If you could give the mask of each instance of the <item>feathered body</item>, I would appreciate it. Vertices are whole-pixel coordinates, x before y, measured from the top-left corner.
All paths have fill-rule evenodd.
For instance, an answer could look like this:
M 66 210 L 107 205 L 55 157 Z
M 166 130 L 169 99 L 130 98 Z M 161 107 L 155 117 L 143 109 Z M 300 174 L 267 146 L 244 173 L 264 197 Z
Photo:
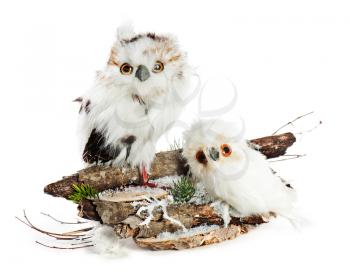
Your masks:
M 187 158 L 192 174 L 202 182 L 210 195 L 226 202 L 236 210 L 236 215 L 244 216 L 272 212 L 291 218 L 295 196 L 295 191 L 291 188 L 285 185 L 280 178 L 273 173 L 265 157 L 259 152 L 250 147 L 247 142 L 236 138 L 239 133 L 237 127 L 233 124 L 218 120 L 202 121 L 195 124 L 185 134 L 185 142 L 183 154 Z
M 174 122 L 178 117 L 183 107 L 182 99 L 188 85 L 190 69 L 186 61 L 186 55 L 181 51 L 175 38 L 168 36 L 160 36 L 152 33 L 136 34 L 128 27 L 123 27 L 118 29 L 117 39 L 112 48 L 107 65 L 103 71 L 98 72 L 95 83 L 86 95 L 76 100 L 81 102 L 80 115 L 80 131 L 82 138 L 82 152 L 84 161 L 90 164 L 108 163 L 115 165 L 122 165 L 126 163 L 132 166 L 144 165 L 148 170 L 155 154 L 155 146 L 157 141 Z

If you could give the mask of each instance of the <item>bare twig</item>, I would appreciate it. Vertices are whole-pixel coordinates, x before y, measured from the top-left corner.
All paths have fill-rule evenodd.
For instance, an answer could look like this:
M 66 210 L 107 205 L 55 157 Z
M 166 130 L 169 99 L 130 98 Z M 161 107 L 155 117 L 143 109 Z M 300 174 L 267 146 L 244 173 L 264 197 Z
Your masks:
M 283 155 L 279 157 L 294 157 L 292 158 L 297 157 L 302 157 L 307 155 L 305 154 L 285 154 L 287 155 Z
M 69 245 L 74 246 L 85 244 L 90 244 L 94 241 L 90 240 L 92 241 L 85 241 L 77 243 L 72 243 Z
M 50 237 L 52 237 L 56 239 L 57 240 L 78 240 L 80 236 L 74 235 L 68 235 L 56 233 L 48 232 L 40 229 L 36 227 L 32 226 L 24 221 L 17 217 L 14 218 L 18 219 L 21 222 L 28 226 L 29 227 L 41 233 Z
M 300 155 L 283 155 L 288 158 L 286 158 L 274 160 L 269 160 L 269 162 L 275 162 L 284 161 L 300 158 L 306 156 L 306 154 L 302 154 Z
M 38 244 L 45 247 L 55 249 L 64 249 L 68 250 L 81 249 L 91 247 L 95 246 L 93 244 L 83 245 L 85 246 L 71 247 L 64 247 L 52 246 L 44 244 L 38 241 L 34 241 Z
M 293 123 L 298 120 L 309 115 L 315 113 L 313 112 L 313 111 L 306 114 L 300 116 L 289 122 L 282 126 L 278 129 L 271 135 L 273 135 L 277 134 L 280 130 L 289 125 L 292 125 L 293 127 Z
M 45 235 L 56 239 L 57 240 L 79 241 L 81 242 L 68 244 L 72 247 L 66 247 L 52 246 L 44 244 L 38 241 L 35 242 L 40 245 L 48 248 L 59 249 L 69 249 L 67 250 L 76 249 L 80 249 L 94 246 L 93 241 L 88 239 L 92 238 L 92 236 L 87 236 L 86 233 L 87 232 L 93 229 L 93 227 L 90 227 L 77 230 L 63 233 L 55 233 L 43 230 L 33 225 L 27 216 L 25 210 L 23 210 L 23 213 L 25 220 L 23 220 L 16 216 L 15 218 L 24 224 L 33 229 Z M 50 215 L 42 213 L 43 214 L 48 216 L 52 218 Z M 85 234 L 80 234 L 80 233 L 84 233 Z M 58 221 L 60 220 L 55 219 Z
M 21 219 L 16 216 L 15 218 L 24 224 L 33 229 L 50 237 L 52 237 L 58 240 L 78 240 L 82 238 L 86 237 L 86 234 L 81 234 L 79 233 L 87 232 L 93 229 L 93 227 L 90 227 L 81 229 L 74 231 L 63 233 L 56 233 L 43 230 L 33 225 L 28 218 L 26 214 L 25 210 L 23 210 L 23 214 L 26 221 L 25 221 Z
M 93 229 L 95 227 L 87 227 L 89 228 L 85 228 L 73 231 L 63 233 L 68 235 L 70 234 L 74 234 L 73 235 L 89 231 Z
M 18 220 L 29 227 L 37 231 L 50 237 L 52 237 L 58 240 L 72 240 L 76 239 L 76 238 L 75 234 L 74 237 L 70 236 L 60 235 L 58 234 L 45 231 L 33 226 L 32 226 L 28 223 L 17 217 L 14 217 Z
M 120 168 L 112 166 L 108 166 L 94 165 L 79 171 L 69 176 L 65 176 L 63 179 L 48 185 L 44 188 L 45 193 L 58 197 L 68 198 L 73 192 L 72 184 L 87 184 L 94 187 L 96 191 L 101 192 L 108 189 L 121 189 L 127 185 L 135 185 L 139 184 L 139 170 L 136 168 Z M 184 175 L 188 174 L 188 165 L 180 150 L 176 150 L 157 153 L 153 161 L 151 168 L 150 180 L 154 180 L 165 176 Z M 268 158 L 275 158 L 284 154 L 288 148 L 292 146 L 296 139 L 292 133 L 284 133 L 279 135 L 269 136 L 250 140 L 250 142 L 259 147 L 259 151 Z M 90 219 L 87 213 L 86 218 Z M 94 208 L 91 205 L 90 209 Z
M 58 219 L 54 217 L 49 214 L 41 212 L 39 212 L 43 215 L 48 217 L 57 222 L 61 224 L 78 224 L 89 223 L 85 221 L 69 222 L 65 222 Z
M 318 121 L 320 122 L 315 126 L 312 128 L 308 130 L 302 131 L 294 134 L 300 135 L 312 132 L 314 130 L 319 127 L 322 123 L 322 121 Z

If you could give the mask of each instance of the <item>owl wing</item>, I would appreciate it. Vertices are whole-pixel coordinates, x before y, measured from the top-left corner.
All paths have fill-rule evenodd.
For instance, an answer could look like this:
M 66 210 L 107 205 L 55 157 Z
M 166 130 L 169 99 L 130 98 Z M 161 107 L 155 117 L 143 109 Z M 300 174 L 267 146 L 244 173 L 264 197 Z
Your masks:
M 125 161 L 127 160 L 130 154 L 131 148 L 136 139 L 136 137 L 132 135 L 125 136 L 119 139 L 117 145 L 113 147 L 110 145 L 106 145 L 106 140 L 104 135 L 100 132 L 95 129 L 93 129 L 89 137 L 84 149 L 83 154 L 83 160 L 88 163 L 92 164 L 93 163 L 100 163 L 98 162 L 105 163 L 115 159 L 119 156 L 123 149 L 125 149 Z
M 106 146 L 106 140 L 103 134 L 95 129 L 93 129 L 89 137 L 84 149 L 83 154 L 83 160 L 86 162 L 91 164 L 100 162 L 105 163 L 116 158 L 117 158 L 121 151 L 121 149 L 119 145 L 118 144 L 115 148 L 110 146 Z

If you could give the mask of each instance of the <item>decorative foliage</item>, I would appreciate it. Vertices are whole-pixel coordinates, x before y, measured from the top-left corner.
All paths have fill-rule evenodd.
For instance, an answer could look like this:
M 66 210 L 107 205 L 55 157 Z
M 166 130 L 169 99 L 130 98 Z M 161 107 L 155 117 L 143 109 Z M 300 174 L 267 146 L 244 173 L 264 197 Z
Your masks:
M 174 187 L 171 191 L 171 193 L 173 197 L 175 202 L 179 203 L 183 203 L 187 202 L 191 199 L 195 192 L 195 189 L 193 184 L 191 180 L 187 177 L 181 177 L 178 181 L 174 182 Z
M 84 184 L 76 185 L 78 184 L 73 184 L 72 187 L 74 191 L 68 198 L 70 200 L 76 203 L 79 203 L 82 199 L 86 198 L 90 199 L 98 197 L 98 192 L 92 187 L 88 185 Z

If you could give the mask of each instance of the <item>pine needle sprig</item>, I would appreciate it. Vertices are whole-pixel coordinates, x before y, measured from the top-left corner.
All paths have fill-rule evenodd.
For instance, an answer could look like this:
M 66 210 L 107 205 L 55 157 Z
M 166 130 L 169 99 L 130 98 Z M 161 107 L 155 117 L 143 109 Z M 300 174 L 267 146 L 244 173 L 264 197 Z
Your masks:
M 193 196 L 195 192 L 195 189 L 193 184 L 189 177 L 181 177 L 178 181 L 174 182 L 174 187 L 171 191 L 171 193 L 174 199 L 174 202 L 179 203 L 184 203 L 189 201 Z
M 78 185 L 79 184 L 73 184 L 72 186 L 73 190 L 73 194 L 72 194 L 67 198 L 70 200 L 76 203 L 78 203 L 83 199 L 92 199 L 98 197 L 98 192 L 92 187 L 86 184 L 82 184 Z

